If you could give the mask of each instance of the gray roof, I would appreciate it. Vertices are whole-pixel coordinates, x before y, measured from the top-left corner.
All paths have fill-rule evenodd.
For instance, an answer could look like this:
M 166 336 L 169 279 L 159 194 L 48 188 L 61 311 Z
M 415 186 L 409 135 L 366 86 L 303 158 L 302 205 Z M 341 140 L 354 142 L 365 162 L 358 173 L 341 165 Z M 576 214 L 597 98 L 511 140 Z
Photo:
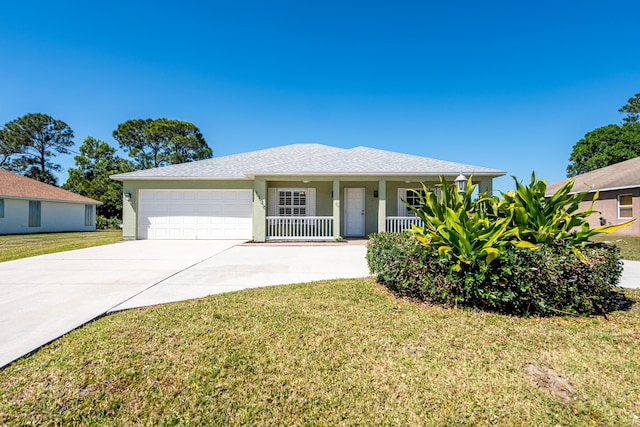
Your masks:
M 370 176 L 386 175 L 423 176 L 456 175 L 460 173 L 478 176 L 505 176 L 505 171 L 445 161 L 364 147 L 345 149 L 318 144 L 293 144 L 268 149 L 157 168 L 125 173 L 112 176 L 115 180 L 148 179 L 250 179 L 256 176 L 343 176 L 347 175 Z
M 549 184 L 546 191 L 547 195 L 552 195 L 562 186 L 572 179 L 576 180 L 575 181 L 572 192 L 594 192 L 598 190 L 603 191 L 636 187 L 640 187 L 640 157 L 631 159 L 602 168 Z

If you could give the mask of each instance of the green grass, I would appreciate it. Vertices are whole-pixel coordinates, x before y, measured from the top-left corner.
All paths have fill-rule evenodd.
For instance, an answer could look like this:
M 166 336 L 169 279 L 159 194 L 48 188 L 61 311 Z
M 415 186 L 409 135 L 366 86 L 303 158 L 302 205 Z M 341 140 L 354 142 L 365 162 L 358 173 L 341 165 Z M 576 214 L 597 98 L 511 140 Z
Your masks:
M 18 426 L 33 425 L 261 425 L 488 425 L 637 426 L 640 422 L 640 311 L 636 305 L 629 311 L 611 313 L 608 318 L 519 318 L 475 311 L 422 306 L 396 299 L 371 280 L 356 279 L 257 289 L 119 313 L 95 321 L 0 371 L 0 425 Z M 570 382 L 569 388 L 554 394 L 554 382 L 530 375 L 531 364 L 539 370 L 552 369 Z M 624 291 L 629 298 L 640 301 L 640 291 Z
M 620 248 L 623 258 L 629 260 L 636 260 L 640 261 L 640 237 L 630 236 L 601 234 L 592 237 L 591 239 L 595 241 L 606 241 L 615 243 Z
M 122 230 L 110 230 L 108 231 L 52 233 L 11 235 L 0 235 L 0 262 L 40 255 L 96 246 L 114 243 L 122 240 Z

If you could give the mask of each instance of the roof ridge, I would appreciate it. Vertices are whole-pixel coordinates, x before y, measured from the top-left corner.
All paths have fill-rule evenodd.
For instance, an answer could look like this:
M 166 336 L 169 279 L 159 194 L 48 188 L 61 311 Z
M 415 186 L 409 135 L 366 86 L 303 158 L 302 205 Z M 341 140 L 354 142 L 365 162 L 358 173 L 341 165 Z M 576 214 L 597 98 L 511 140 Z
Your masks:
M 296 143 L 274 148 L 279 148 L 297 146 L 310 146 L 312 145 L 330 148 L 333 149 L 340 150 L 340 151 L 318 155 L 314 156 L 314 158 L 319 159 L 338 154 L 352 150 L 317 143 Z M 293 157 L 285 162 L 281 162 L 266 164 L 262 165 L 262 167 L 275 167 L 288 164 L 294 161 L 306 158 L 305 153 L 300 153 L 300 155 Z M 248 170 L 244 172 L 249 174 L 253 170 Z

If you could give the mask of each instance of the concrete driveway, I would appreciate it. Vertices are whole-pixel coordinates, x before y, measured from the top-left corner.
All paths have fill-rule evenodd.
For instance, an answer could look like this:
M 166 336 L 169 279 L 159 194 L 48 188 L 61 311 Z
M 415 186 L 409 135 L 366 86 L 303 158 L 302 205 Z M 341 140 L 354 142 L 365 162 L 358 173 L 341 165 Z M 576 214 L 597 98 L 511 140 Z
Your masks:
M 362 245 L 332 244 L 305 247 L 284 245 L 240 245 L 243 241 L 129 241 L 110 245 L 53 254 L 0 263 L 0 368 L 95 318 L 111 311 L 175 301 L 248 288 L 343 277 L 362 277 L 368 274 L 365 259 L 366 246 Z

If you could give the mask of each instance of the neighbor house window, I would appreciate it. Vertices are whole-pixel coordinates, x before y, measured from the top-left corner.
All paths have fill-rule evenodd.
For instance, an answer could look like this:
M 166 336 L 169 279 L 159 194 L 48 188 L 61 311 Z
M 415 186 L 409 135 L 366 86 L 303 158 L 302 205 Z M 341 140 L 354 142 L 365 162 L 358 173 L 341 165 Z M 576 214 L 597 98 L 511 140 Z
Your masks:
M 4 218 L 4 199 L 0 199 L 0 218 Z
M 29 201 L 29 210 L 28 227 L 41 227 L 41 202 L 37 201 Z
M 93 224 L 93 206 L 91 205 L 85 205 L 85 226 L 92 226 Z
M 619 218 L 633 218 L 632 199 L 633 201 L 632 195 L 619 195 L 618 198 Z
M 279 190 L 277 211 L 279 216 L 307 216 L 307 190 L 302 190 L 288 189 L 286 190 Z

